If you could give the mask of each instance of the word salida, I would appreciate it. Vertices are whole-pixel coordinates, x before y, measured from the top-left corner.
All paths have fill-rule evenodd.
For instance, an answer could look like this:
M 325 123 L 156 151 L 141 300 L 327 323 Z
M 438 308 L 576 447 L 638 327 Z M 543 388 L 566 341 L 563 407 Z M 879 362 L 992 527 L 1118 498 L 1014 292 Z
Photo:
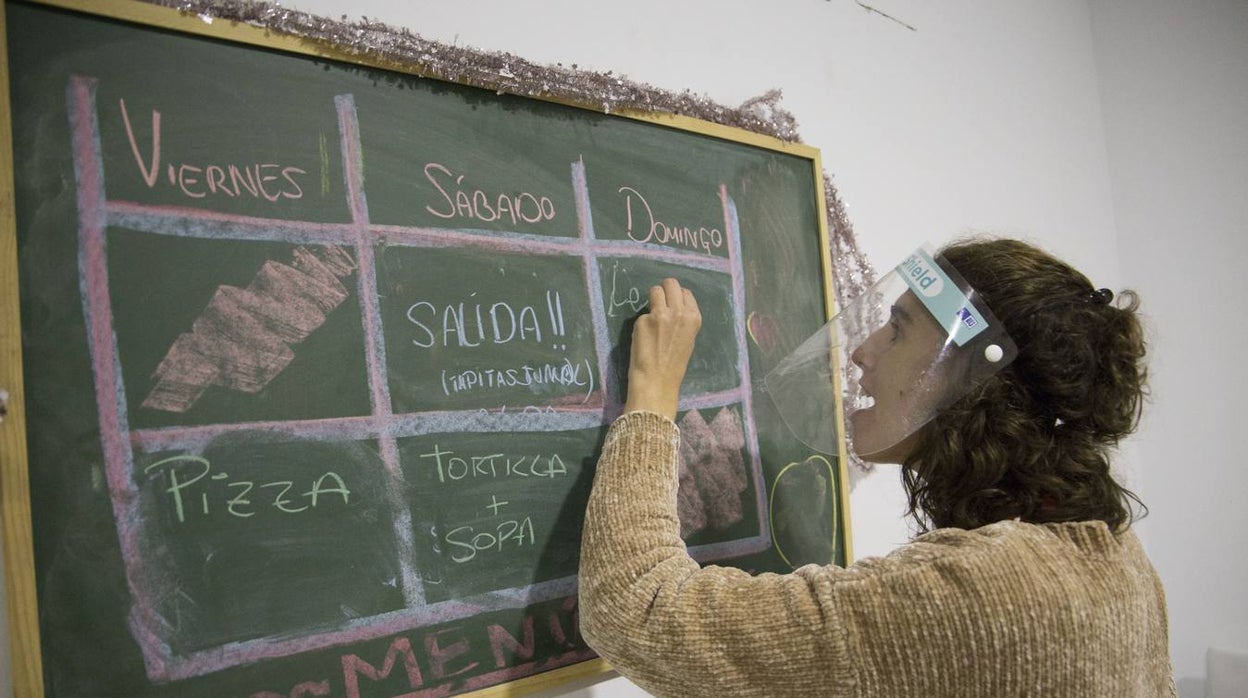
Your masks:
M 169 184 L 189 198 L 200 199 L 210 196 L 247 197 L 275 202 L 281 199 L 300 199 L 304 195 L 298 179 L 308 172 L 298 167 L 269 163 L 234 164 L 198 163 L 165 163 L 165 173 Z M 160 112 L 153 109 L 151 119 L 151 156 L 145 159 L 138 144 L 124 100 L 119 100 L 122 118 L 131 149 L 143 180 L 148 188 L 154 188 L 160 179 L 162 159 L 161 144 L 162 129 Z
M 405 316 L 422 335 L 411 339 L 414 345 L 421 348 L 432 348 L 436 343 L 442 346 L 477 347 L 484 343 L 503 345 L 514 341 L 542 343 L 544 325 L 547 339 L 551 340 L 555 348 L 566 348 L 566 331 L 560 292 L 548 289 L 545 293 L 545 314 L 541 314 L 534 305 L 500 301 L 488 304 L 479 300 L 473 301 L 477 293 L 470 294 L 468 303 L 462 302 L 445 304 L 440 308 L 429 301 L 419 301 L 409 306 Z
M 325 472 L 310 483 L 307 491 L 291 495 L 296 482 L 289 480 L 278 480 L 263 482 L 231 478 L 227 472 L 212 473 L 212 464 L 203 457 L 185 454 L 159 460 L 143 468 L 145 473 L 164 470 L 169 482 L 165 492 L 170 496 L 178 523 L 185 523 L 189 512 L 200 517 L 210 517 L 220 510 L 236 518 L 250 518 L 256 514 L 258 508 L 268 507 L 284 514 L 297 514 L 317 508 L 327 496 L 344 505 L 349 504 L 351 493 L 341 476 L 332 471 Z

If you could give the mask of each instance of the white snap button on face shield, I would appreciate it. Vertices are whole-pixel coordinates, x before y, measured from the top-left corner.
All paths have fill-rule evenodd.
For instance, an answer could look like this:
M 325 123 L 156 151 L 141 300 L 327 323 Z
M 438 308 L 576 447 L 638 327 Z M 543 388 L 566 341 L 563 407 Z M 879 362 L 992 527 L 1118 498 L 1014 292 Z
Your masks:
M 827 454 L 837 455 L 842 422 L 851 453 L 867 461 L 902 441 L 975 386 L 1012 362 L 1018 350 L 994 315 L 948 262 L 925 247 L 914 252 L 780 362 L 764 379 L 765 389 L 793 435 L 812 449 Z

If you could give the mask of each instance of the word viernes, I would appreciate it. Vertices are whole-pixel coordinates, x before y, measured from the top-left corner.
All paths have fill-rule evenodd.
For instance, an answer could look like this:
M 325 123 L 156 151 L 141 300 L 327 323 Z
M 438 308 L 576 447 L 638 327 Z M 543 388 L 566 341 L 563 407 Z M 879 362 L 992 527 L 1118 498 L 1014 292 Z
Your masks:
M 191 199 L 213 197 L 261 199 L 276 203 L 279 199 L 301 199 L 304 194 L 300 181 L 307 172 L 298 167 L 273 163 L 214 163 L 164 162 L 164 172 L 169 185 Z M 135 161 L 142 179 L 149 189 L 155 189 L 162 171 L 162 150 L 161 146 L 162 126 L 161 113 L 155 110 L 151 112 L 151 142 L 149 154 L 145 156 L 136 138 L 124 99 L 119 101 L 124 126 Z

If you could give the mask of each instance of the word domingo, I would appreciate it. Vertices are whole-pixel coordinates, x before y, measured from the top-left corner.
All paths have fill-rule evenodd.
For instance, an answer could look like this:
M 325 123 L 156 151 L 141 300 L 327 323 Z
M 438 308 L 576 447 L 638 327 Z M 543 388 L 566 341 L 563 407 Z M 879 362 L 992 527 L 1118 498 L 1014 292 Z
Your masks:
M 212 195 L 233 197 L 248 197 L 275 202 L 282 198 L 299 199 L 304 195 L 298 180 L 307 172 L 298 167 L 267 163 L 255 163 L 241 166 L 234 164 L 211 164 L 167 163 L 166 172 L 170 186 L 175 187 L 188 197 L 199 199 Z M 151 123 L 152 141 L 150 158 L 145 159 L 136 140 L 124 100 L 119 100 L 122 117 L 133 155 L 144 181 L 149 188 L 155 188 L 161 169 L 161 114 L 153 109 Z
M 445 202 L 437 207 L 425 206 L 426 210 L 433 215 L 446 219 L 459 218 L 489 222 L 504 221 L 514 225 L 539 223 L 553 220 L 556 215 L 555 205 L 549 197 L 536 195 L 528 192 L 491 194 L 479 188 L 464 188 L 465 174 L 458 175 L 440 163 L 428 163 L 424 168 L 425 177 L 438 190 Z
M 500 345 L 515 341 L 541 343 L 543 339 L 543 320 L 549 320 L 545 325 L 546 337 L 552 340 L 556 348 L 566 349 L 566 344 L 560 341 L 566 333 L 559 291 L 547 290 L 545 294 L 545 316 L 532 305 L 517 305 L 504 301 L 487 304 L 480 302 L 462 302 L 449 304 L 439 307 L 427 301 L 419 301 L 408 308 L 406 316 L 421 334 L 411 341 L 417 347 L 430 348 L 437 344 L 443 346 L 476 347 L 484 343 Z M 476 296 L 475 292 L 470 295 L 470 299 Z
M 290 495 L 295 482 L 287 480 L 257 482 L 249 480 L 234 480 L 225 472 L 212 473 L 212 466 L 206 458 L 190 455 L 179 455 L 159 460 L 145 467 L 145 474 L 163 469 L 170 483 L 165 491 L 172 500 L 178 522 L 186 522 L 188 505 L 198 509 L 197 516 L 208 517 L 222 509 L 231 517 L 250 518 L 256 514 L 258 508 L 268 507 L 287 514 L 298 514 L 318 507 L 327 496 L 345 505 L 349 504 L 351 492 L 341 477 L 332 471 L 326 472 L 315 479 L 306 491 Z M 253 502 L 253 496 L 259 499 Z
M 439 483 L 455 482 L 467 479 L 495 479 L 521 477 L 554 478 L 568 475 L 567 467 L 557 453 L 549 456 L 539 455 L 509 456 L 500 452 L 481 456 L 461 456 L 450 450 L 443 450 L 436 443 L 431 452 L 419 454 L 418 458 L 434 460 Z
M 471 369 L 454 373 L 442 372 L 442 387 L 445 396 L 465 392 L 484 389 L 500 389 L 514 387 L 535 387 L 551 385 L 566 387 L 584 387 L 588 399 L 594 390 L 594 378 L 588 359 L 576 364 L 565 357 L 559 364 L 546 363 L 534 365 L 526 364 L 512 368 Z
M 448 695 L 473 677 L 487 675 L 506 681 L 535 673 L 548 652 L 578 660 L 592 657 L 580 635 L 576 599 L 574 595 L 542 604 L 513 623 L 457 624 L 417 634 L 413 632 L 391 638 L 388 645 L 371 645 L 372 653 L 355 649 L 327 662 L 332 668 L 317 678 L 255 691 L 247 698 L 288 698 L 302 696 L 344 696 L 348 698 L 362 698 L 367 696 Z
M 701 249 L 709 253 L 723 247 L 724 237 L 721 231 L 713 228 L 699 227 L 695 229 L 685 226 L 670 225 L 656 219 L 650 206 L 643 195 L 631 187 L 623 186 L 617 191 L 624 196 L 626 209 L 626 231 L 630 239 L 637 242 L 652 242 L 677 244 L 692 249 Z M 645 220 L 640 221 L 639 229 L 634 227 L 634 200 L 644 209 Z

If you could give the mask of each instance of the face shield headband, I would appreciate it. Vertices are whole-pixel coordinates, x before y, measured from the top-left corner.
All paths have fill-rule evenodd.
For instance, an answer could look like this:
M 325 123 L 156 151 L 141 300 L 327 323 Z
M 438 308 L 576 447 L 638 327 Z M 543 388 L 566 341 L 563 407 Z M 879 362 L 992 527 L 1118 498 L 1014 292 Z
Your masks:
M 985 303 L 946 260 L 925 246 L 914 252 L 786 357 L 764 379 L 765 389 L 794 436 L 814 450 L 835 456 L 843 433 L 851 454 L 867 461 L 888 459 L 888 451 L 927 424 L 934 416 L 1010 363 L 1017 356 L 1017 347 Z

